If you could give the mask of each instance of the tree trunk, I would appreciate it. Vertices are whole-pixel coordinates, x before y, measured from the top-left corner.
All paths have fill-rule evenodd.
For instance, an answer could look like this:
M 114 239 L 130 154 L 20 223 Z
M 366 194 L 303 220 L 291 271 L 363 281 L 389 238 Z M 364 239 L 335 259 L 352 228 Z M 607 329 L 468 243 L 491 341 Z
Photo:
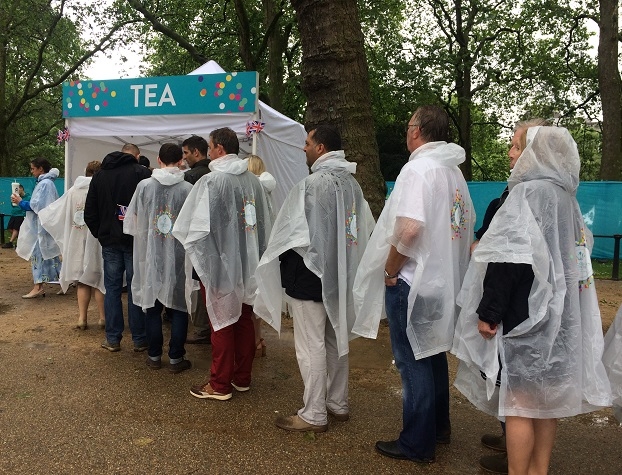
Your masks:
M 618 67 L 618 0 L 600 0 L 600 19 L 599 24 L 600 30 L 598 52 L 598 73 L 603 115 L 602 142 L 602 154 L 600 172 L 600 180 L 622 180 L 622 88 L 620 74 Z
M 308 128 L 323 123 L 330 123 L 337 127 L 341 134 L 347 159 L 358 163 L 356 176 L 376 218 L 384 206 L 385 184 L 380 169 L 377 143 L 375 138 L 368 70 L 358 9 L 357 0 L 290 0 L 296 12 L 303 54 L 301 71 L 303 92 L 307 99 L 305 121 Z
M 277 27 L 272 32 L 268 39 L 268 66 L 267 70 L 268 76 L 268 94 L 270 106 L 282 113 L 283 105 L 283 98 L 285 93 L 284 80 L 284 53 L 287 46 L 287 39 L 283 37 L 283 28 Z M 266 32 L 276 16 L 280 14 L 280 8 L 277 7 L 274 0 L 263 0 L 264 14 L 264 28 Z

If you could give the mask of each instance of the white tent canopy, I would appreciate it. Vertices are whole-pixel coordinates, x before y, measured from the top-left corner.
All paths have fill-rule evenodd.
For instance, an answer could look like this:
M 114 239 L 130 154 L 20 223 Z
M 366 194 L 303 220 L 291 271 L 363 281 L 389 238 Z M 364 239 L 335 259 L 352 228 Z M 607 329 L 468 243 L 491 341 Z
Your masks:
M 68 189 L 79 175 L 83 175 L 87 163 L 93 160 L 102 160 L 106 154 L 119 150 L 125 143 L 135 143 L 140 149 L 142 154 L 150 159 L 152 166 L 157 166 L 156 161 L 158 150 L 163 143 L 169 142 L 180 143 L 191 135 L 201 135 L 207 140 L 210 132 L 216 128 L 228 127 L 234 130 L 240 139 L 241 156 L 251 153 L 252 141 L 246 137 L 246 123 L 255 118 L 266 124 L 263 130 L 255 136 L 257 153 L 265 162 L 267 171 L 276 177 L 277 187 L 273 193 L 277 207 L 281 205 L 292 186 L 309 174 L 303 150 L 306 133 L 302 125 L 259 101 L 259 112 L 257 117 L 253 113 L 219 114 L 160 115 L 144 116 L 67 118 L 66 123 L 71 138 L 66 142 L 65 165 L 65 185 Z M 223 69 L 214 61 L 210 61 L 189 74 L 195 75 L 224 73 Z

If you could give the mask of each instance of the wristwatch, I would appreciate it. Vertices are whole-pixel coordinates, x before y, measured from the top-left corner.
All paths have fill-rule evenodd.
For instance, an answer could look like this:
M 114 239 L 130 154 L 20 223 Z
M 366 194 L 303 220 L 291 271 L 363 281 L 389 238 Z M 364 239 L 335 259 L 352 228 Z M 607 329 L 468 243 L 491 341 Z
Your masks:
M 385 268 L 384 273 L 385 279 L 392 279 L 397 277 L 399 273 L 393 274 L 395 275 L 390 275 Z

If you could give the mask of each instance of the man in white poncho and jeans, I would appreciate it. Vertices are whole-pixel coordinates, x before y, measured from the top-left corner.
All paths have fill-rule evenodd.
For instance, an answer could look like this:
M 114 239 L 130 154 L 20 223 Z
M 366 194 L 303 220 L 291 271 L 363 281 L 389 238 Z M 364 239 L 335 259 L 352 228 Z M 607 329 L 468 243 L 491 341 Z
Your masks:
M 210 173 L 200 178 L 191 191 L 173 228 L 173 234 L 183 244 L 195 270 L 205 287 L 206 295 L 206 305 L 211 325 L 212 361 L 209 380 L 192 387 L 190 392 L 195 397 L 204 399 L 227 400 L 231 398 L 233 390 L 246 391 L 250 390 L 252 365 L 255 353 L 255 337 L 252 306 L 256 289 L 254 274 L 261 255 L 266 247 L 271 228 L 268 205 L 262 186 L 256 176 L 247 170 L 247 162 L 239 158 L 239 141 L 234 131 L 228 128 L 220 128 L 211 132 L 209 139 Z
M 374 225 L 373 217 L 359 185 L 352 175 L 356 170 L 356 164 L 346 161 L 338 132 L 330 126 L 321 125 L 309 132 L 304 148 L 312 174 L 292 189 L 277 216 L 269 245 L 257 269 L 258 294 L 255 303 L 255 312 L 279 332 L 281 321 L 282 286 L 287 296 L 294 323 L 294 338 L 297 358 L 304 384 L 303 406 L 295 415 L 278 417 L 275 424 L 284 430 L 322 432 L 327 430 L 329 413 L 336 421 L 347 421 L 349 417 L 348 394 L 348 341 L 355 336 L 351 333 L 354 316 L 351 290 L 356 270 Z
M 152 177 L 139 183 L 127 209 L 123 225 L 123 232 L 133 236 L 133 263 L 134 275 L 131 284 L 133 302 L 145 311 L 145 324 L 148 347 L 148 356 L 145 362 L 149 368 L 156 370 L 161 368 L 163 339 L 161 314 L 164 307 L 170 309 L 171 331 L 169 346 L 169 371 L 175 374 L 191 368 L 191 363 L 183 357 L 186 352 L 184 347 L 188 326 L 188 316 L 185 294 L 186 284 L 185 251 L 182 244 L 173 237 L 172 228 L 192 187 L 184 178 L 184 172 L 178 168 L 182 158 L 182 150 L 177 144 L 166 143 L 161 146 L 158 156 L 158 163 L 161 168 L 153 170 Z
M 474 252 L 458 301 L 462 309 L 457 323 L 452 352 L 461 360 L 455 386 L 480 410 L 505 420 L 509 474 L 547 474 L 556 431 L 557 419 L 596 410 L 611 403 L 610 388 L 602 361 L 603 345 L 602 326 L 589 255 L 591 236 L 584 223 L 576 198 L 579 177 L 580 161 L 576 144 L 567 130 L 560 127 L 531 127 L 525 130 L 526 144 L 508 180 L 509 195 Z
M 449 119 L 445 111 L 436 106 L 424 106 L 417 109 L 407 126 L 407 145 L 411 155 L 397 178 L 394 189 L 379 219 L 364 256 L 354 284 L 355 307 L 357 316 L 354 332 L 365 337 L 376 338 L 379 321 L 386 307 L 393 353 L 403 384 L 403 428 L 397 440 L 376 442 L 376 450 L 384 456 L 422 463 L 434 462 L 436 443 L 449 443 L 451 429 L 449 417 L 449 385 L 446 353 L 451 347 L 456 315 L 455 301 L 468 265 L 471 240 L 475 217 L 467 185 L 458 165 L 465 161 L 465 151 L 456 144 L 448 143 Z

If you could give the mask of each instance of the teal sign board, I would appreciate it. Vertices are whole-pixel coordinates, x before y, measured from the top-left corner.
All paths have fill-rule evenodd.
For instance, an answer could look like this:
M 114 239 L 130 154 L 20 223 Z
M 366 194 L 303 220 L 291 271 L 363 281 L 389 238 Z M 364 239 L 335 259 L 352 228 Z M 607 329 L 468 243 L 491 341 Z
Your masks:
M 63 118 L 84 117 L 187 114 L 232 113 L 252 113 L 256 111 L 258 100 L 258 72 L 233 72 L 227 73 L 98 81 L 94 80 L 82 81 L 68 81 L 63 84 Z

